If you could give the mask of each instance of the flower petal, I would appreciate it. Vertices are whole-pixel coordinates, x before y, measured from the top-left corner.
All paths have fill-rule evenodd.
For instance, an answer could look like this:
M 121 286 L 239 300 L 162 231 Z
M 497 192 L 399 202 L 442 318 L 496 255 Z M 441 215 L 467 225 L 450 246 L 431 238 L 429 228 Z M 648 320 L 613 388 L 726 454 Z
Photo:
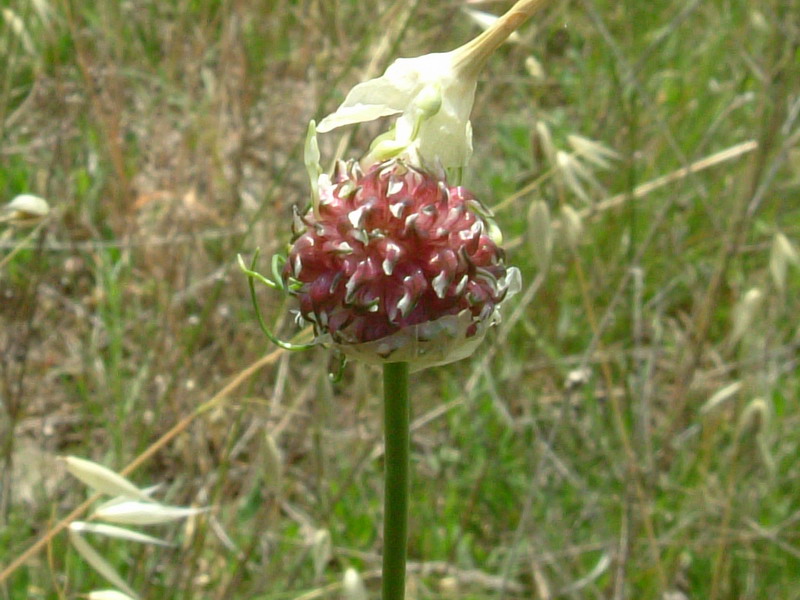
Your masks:
M 368 104 L 359 102 L 349 106 L 343 105 L 334 113 L 324 118 L 317 127 L 318 133 L 325 133 L 337 128 L 353 124 L 370 121 L 386 116 L 390 116 L 402 112 L 402 109 L 394 109 L 381 104 Z
M 393 62 L 382 76 L 359 84 L 352 88 L 337 111 L 323 119 L 317 126 L 317 131 L 323 133 L 342 126 L 374 120 L 381 117 L 397 114 L 406 110 L 413 100 L 426 84 L 438 82 L 452 71 L 452 53 L 434 53 L 412 58 L 400 58 Z
M 419 57 L 398 59 L 390 65 L 382 76 L 356 85 L 349 93 L 337 111 L 323 119 L 316 128 L 321 133 L 344 126 L 402 113 L 403 117 L 397 123 L 396 140 L 402 146 L 408 143 L 408 133 L 418 118 L 420 93 L 427 88 L 436 89 L 441 99 L 440 109 L 424 118 L 412 144 L 408 144 L 408 156 L 417 155 L 431 166 L 438 164 L 446 168 L 464 167 L 472 152 L 472 132 L 469 120 L 476 88 L 476 79 L 454 69 L 454 52 L 428 54 Z

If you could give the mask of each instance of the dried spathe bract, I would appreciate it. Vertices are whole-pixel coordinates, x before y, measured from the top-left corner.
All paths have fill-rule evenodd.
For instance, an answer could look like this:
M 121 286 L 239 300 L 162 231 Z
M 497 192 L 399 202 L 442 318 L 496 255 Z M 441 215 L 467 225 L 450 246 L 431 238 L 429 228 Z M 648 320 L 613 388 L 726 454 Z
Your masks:
M 382 117 L 400 114 L 393 135 L 396 148 L 431 165 L 439 163 L 446 168 L 460 168 L 466 165 L 472 152 L 472 133 L 470 118 L 477 82 L 477 74 L 460 65 L 461 50 L 445 53 L 435 53 L 413 58 L 400 58 L 390 65 L 383 76 L 358 84 L 351 90 L 338 110 L 321 121 L 316 129 L 320 134 L 342 126 L 373 120 Z

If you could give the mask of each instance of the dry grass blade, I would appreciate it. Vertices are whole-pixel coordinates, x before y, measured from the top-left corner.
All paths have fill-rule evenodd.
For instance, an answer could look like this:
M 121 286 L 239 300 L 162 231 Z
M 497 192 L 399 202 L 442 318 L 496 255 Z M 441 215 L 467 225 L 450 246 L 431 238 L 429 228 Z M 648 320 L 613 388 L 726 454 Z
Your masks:
M 135 600 L 133 597 L 116 590 L 100 590 L 91 592 L 86 596 L 87 600 Z
M 111 583 L 122 590 L 134 599 L 140 598 L 131 587 L 126 583 L 115 569 L 85 540 L 75 530 L 70 530 L 69 535 L 71 543 L 88 564 L 92 566 L 96 571 Z
M 754 151 L 758 148 L 758 144 L 754 139 L 735 145 L 696 161 L 687 167 L 683 167 L 635 187 L 631 193 L 617 194 L 578 211 L 578 216 L 585 219 L 611 209 L 625 205 L 629 201 L 642 199 L 652 192 L 667 185 L 681 180 L 691 175 L 740 157 Z M 499 213 L 520 198 L 529 194 L 538 188 L 543 182 L 545 178 L 539 178 L 529 184 L 524 186 L 494 206 L 492 211 Z M 555 153 L 548 131 L 547 135 L 548 145 L 543 144 L 543 148 L 553 153 L 552 164 L 556 162 Z M 535 127 L 547 131 L 546 125 L 539 121 Z
M 126 475 L 134 471 L 189 427 L 196 418 L 219 405 L 234 391 L 262 368 L 275 362 L 284 351 L 279 349 L 263 357 L 240 372 L 233 379 L 208 401 L 199 407 L 192 413 L 182 419 L 122 470 L 122 476 Z M 100 497 L 97 493 L 78 506 L 8 564 L 0 573 L 0 583 L 4 581 L 29 559 L 44 548 L 54 536 L 68 528 L 70 524 L 84 514 Z M 298 339 L 308 335 L 308 330 L 299 334 Z
M 114 538 L 141 543 L 150 544 L 168 547 L 174 545 L 162 539 L 135 531 L 111 525 L 99 523 L 91 523 L 76 521 L 70 524 L 70 530 L 78 533 L 87 532 Z
M 682 180 L 690 175 L 737 158 L 754 151 L 758 148 L 758 144 L 754 139 L 736 145 L 696 161 L 689 165 L 635 187 L 631 193 L 619 194 L 598 203 L 592 207 L 584 209 L 579 213 L 583 218 L 624 204 L 630 200 L 640 199 L 652 192 L 671 183 Z
M 93 517 L 116 523 L 135 525 L 150 525 L 166 523 L 201 514 L 209 510 L 205 508 L 183 507 L 169 506 L 151 502 L 126 501 L 99 509 L 93 513 Z
M 568 595 L 574 593 L 583 589 L 595 581 L 605 573 L 611 565 L 611 559 L 609 555 L 604 553 L 590 572 L 583 577 L 575 581 L 559 591 L 559 594 Z
M 701 414 L 707 414 L 713 412 L 737 394 L 742 389 L 743 385 L 741 381 L 737 381 L 726 386 L 716 392 L 700 407 L 699 412 Z
M 28 30 L 22 18 L 10 8 L 3 8 L 1 12 L 3 18 L 9 29 L 17 36 L 26 52 L 30 55 L 35 55 L 35 47 Z

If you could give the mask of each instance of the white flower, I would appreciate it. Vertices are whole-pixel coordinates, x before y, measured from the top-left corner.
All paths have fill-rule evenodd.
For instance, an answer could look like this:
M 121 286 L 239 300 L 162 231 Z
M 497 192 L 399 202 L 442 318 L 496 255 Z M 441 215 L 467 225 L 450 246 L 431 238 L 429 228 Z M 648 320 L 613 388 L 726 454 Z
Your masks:
M 383 76 L 356 85 L 348 94 L 339 109 L 318 123 L 317 131 L 323 133 L 339 127 L 403 113 L 397 122 L 393 141 L 382 139 L 383 149 L 393 145 L 398 151 L 416 151 L 425 162 L 435 163 L 439 161 L 444 168 L 465 166 L 472 152 L 472 133 L 469 119 L 473 103 L 477 81 L 475 77 L 465 76 L 455 68 L 456 51 L 445 53 L 435 53 L 413 58 L 400 58 L 390 65 Z
M 478 76 L 489 55 L 542 4 L 539 0 L 520 0 L 508 13 L 493 21 L 487 30 L 470 42 L 450 52 L 429 54 L 414 58 L 401 58 L 392 63 L 382 76 L 356 85 L 348 94 L 337 111 L 323 119 L 317 127 L 317 132 L 324 133 L 343 126 L 369 121 L 388 116 L 400 115 L 392 132 L 377 139 L 370 153 L 370 158 L 381 161 L 403 153 L 413 163 L 457 169 L 465 166 L 472 152 L 472 131 L 470 118 Z

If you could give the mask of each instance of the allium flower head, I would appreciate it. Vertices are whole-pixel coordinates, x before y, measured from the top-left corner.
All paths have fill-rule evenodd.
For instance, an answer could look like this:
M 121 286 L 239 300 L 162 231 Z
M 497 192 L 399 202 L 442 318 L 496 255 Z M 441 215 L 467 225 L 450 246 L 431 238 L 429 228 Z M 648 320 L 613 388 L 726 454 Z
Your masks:
M 503 253 L 486 209 L 462 186 L 449 186 L 442 175 L 431 174 L 398 158 L 371 165 L 365 174 L 356 162 L 339 163 L 331 180 L 322 174 L 318 182 L 318 199 L 304 215 L 296 215 L 294 240 L 283 273 L 286 288 L 298 298 L 301 318 L 314 324 L 318 340 L 332 343 L 347 355 L 370 362 L 410 362 L 415 369 L 451 362 L 470 355 L 484 336 L 488 327 L 498 320 L 498 305 L 519 287 L 518 270 L 504 266 Z
M 484 33 L 453 51 L 394 61 L 382 76 L 356 85 L 334 113 L 309 126 L 304 158 L 310 181 L 311 205 L 304 213 L 295 213 L 293 241 L 284 264 L 279 257 L 273 260 L 273 271 L 279 281 L 272 281 L 240 263 L 250 278 L 251 294 L 255 302 L 254 279 L 290 293 L 299 300 L 299 322 L 313 324 L 317 342 L 332 344 L 346 355 L 373 363 L 409 362 L 412 371 L 469 357 L 483 338 L 488 328 L 499 320 L 499 304 L 520 288 L 519 270 L 505 266 L 499 231 L 485 208 L 467 189 L 449 182 L 447 172 L 459 179 L 472 151 L 470 115 L 478 76 L 489 55 L 542 4 L 542 0 L 519 0 L 506 14 L 494 21 Z M 374 140 L 367 155 L 360 161 L 339 162 L 332 178 L 322 171 L 316 133 L 389 116 L 397 116 L 392 128 Z M 269 338 L 288 350 L 308 347 L 279 341 L 265 325 L 257 309 L 260 325 Z

